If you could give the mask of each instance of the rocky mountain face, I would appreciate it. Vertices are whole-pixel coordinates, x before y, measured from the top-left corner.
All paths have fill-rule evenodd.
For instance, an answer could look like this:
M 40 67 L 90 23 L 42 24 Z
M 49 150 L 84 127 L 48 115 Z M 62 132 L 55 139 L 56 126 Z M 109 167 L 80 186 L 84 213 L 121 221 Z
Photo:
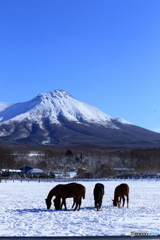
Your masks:
M 55 90 L 44 94 L 40 94 L 30 101 L 13 104 L 5 103 L 0 103 L 0 145 L 50 145 L 59 146 L 92 145 L 98 145 L 120 147 L 160 147 L 160 134 L 141 128 L 122 119 L 113 117 L 108 115 L 94 107 L 79 101 L 74 98 L 68 93 L 62 90 Z

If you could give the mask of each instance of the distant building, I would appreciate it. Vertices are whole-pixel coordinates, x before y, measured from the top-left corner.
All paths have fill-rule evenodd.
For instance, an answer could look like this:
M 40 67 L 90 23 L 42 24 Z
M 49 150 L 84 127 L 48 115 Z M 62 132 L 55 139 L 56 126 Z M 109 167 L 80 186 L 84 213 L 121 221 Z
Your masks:
M 68 172 L 64 173 L 64 172 L 53 171 L 53 172 L 55 176 L 55 177 L 60 179 L 61 178 L 73 178 L 78 175 L 77 174 L 76 172 Z
M 55 178 L 62 178 L 63 174 L 62 172 L 54 171 L 50 172 L 53 173 L 55 176 Z
M 132 173 L 136 170 L 133 168 L 114 168 L 115 172 L 116 170 L 118 174 L 127 174 L 125 173 L 130 174 Z
M 38 168 L 33 168 L 29 170 L 26 175 L 28 177 L 41 177 L 44 176 L 42 177 L 46 176 L 46 173 L 42 170 Z
M 23 174 L 26 174 L 29 170 L 34 169 L 32 167 L 28 166 L 22 166 L 24 167 L 20 167 L 19 170 L 21 170 Z
M 67 172 L 66 175 L 67 178 L 73 178 L 77 176 L 77 173 L 75 172 Z
M 34 168 L 30 169 L 27 173 L 27 174 L 31 174 L 44 173 L 44 171 L 40 169 L 36 168 Z
M 21 176 L 22 173 L 21 170 L 13 169 L 2 169 L 0 170 L 1 172 L 2 177 L 12 177 L 15 176 L 13 177 L 17 176 Z

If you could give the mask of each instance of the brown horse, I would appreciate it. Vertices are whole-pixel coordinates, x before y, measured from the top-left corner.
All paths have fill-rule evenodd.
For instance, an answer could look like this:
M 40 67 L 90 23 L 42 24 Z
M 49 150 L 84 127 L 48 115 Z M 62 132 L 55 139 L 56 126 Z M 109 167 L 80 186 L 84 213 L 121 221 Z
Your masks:
M 60 184 L 56 185 L 53 189 L 52 188 L 48 195 L 47 198 L 48 199 L 45 199 L 47 207 L 47 209 L 50 209 L 51 205 L 51 200 L 53 196 L 55 196 L 57 197 L 53 200 L 54 204 L 56 210 L 60 210 L 62 209 L 62 205 L 61 199 L 62 198 L 58 197 L 57 193 L 61 187 L 62 186 L 66 185 L 66 184 Z M 68 184 L 67 185 L 72 185 L 76 183 L 70 183 Z M 66 205 L 66 201 L 65 204 L 63 202 L 63 205 L 67 206 Z
M 65 200 L 65 205 L 64 203 L 62 204 L 61 198 L 57 197 L 53 200 L 54 204 L 56 210 L 61 210 L 63 206 L 64 205 L 65 207 L 66 202 Z M 76 202 L 76 198 L 73 198 L 73 203 L 72 208 L 75 206 Z M 79 209 L 81 205 L 81 198 L 78 205 Z
M 125 203 L 125 195 L 127 198 L 127 207 L 128 209 L 129 195 L 129 186 L 127 184 L 123 183 L 119 185 L 115 188 L 114 195 L 113 205 L 115 206 L 119 205 L 117 206 L 120 207 L 121 201 L 122 197 L 123 199 L 123 207 Z
M 61 199 L 62 198 L 57 197 L 53 200 L 54 204 L 56 210 L 61 210 L 64 204 L 66 210 L 67 210 L 66 207 L 66 201 L 62 202 Z M 72 209 L 74 207 L 76 203 L 76 199 L 74 198 L 73 197 L 73 202 Z M 78 183 L 68 183 L 70 184 L 66 184 L 69 185 L 73 185 Z M 57 188 L 59 186 L 60 187 L 65 184 L 59 184 L 58 186 L 57 184 Z M 81 203 L 80 201 L 79 204 L 79 208 L 81 204 Z
M 62 209 L 62 205 L 61 198 L 57 197 L 53 200 L 54 204 L 56 210 L 61 210 Z
M 57 196 L 54 200 L 53 199 L 54 205 L 56 210 L 61 210 L 63 205 L 66 206 L 66 202 L 65 200 L 62 204 L 61 198 Z M 76 199 L 74 197 L 73 200 L 73 202 L 72 209 L 76 203 Z M 59 187 L 59 188 L 63 185 L 65 184 L 60 184 L 55 187 Z M 78 183 L 68 183 L 70 184 L 66 184 L 69 185 L 73 185 Z M 66 207 L 65 208 L 66 210 Z
M 70 198 L 73 197 L 74 199 L 73 208 L 76 203 L 74 210 L 79 210 L 81 205 L 81 200 L 82 196 L 84 200 L 85 196 L 85 190 L 86 190 L 84 186 L 80 184 L 76 183 L 70 183 L 68 184 L 59 184 L 52 189 L 50 191 L 48 194 L 47 199 L 45 199 L 47 207 L 47 209 L 50 209 L 51 205 L 51 200 L 53 196 L 56 196 L 55 200 L 54 198 L 54 203 L 56 210 L 58 210 L 62 209 L 63 204 L 65 206 L 65 210 L 67 210 L 66 203 L 66 198 Z M 62 203 L 61 201 L 62 198 Z

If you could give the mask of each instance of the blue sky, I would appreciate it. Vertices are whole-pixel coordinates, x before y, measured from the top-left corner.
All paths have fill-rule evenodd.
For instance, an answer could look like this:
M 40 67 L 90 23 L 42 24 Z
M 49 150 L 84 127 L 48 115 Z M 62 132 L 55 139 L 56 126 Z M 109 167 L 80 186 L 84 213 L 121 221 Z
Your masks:
M 14 103 L 28 101 L 40 93 L 44 93 L 52 90 L 61 89 L 67 91 L 76 99 L 94 106 L 106 113 L 112 116 L 122 118 L 144 128 L 160 132 L 160 38 L 160 0 L 0 0 L 0 102 L 10 102 Z

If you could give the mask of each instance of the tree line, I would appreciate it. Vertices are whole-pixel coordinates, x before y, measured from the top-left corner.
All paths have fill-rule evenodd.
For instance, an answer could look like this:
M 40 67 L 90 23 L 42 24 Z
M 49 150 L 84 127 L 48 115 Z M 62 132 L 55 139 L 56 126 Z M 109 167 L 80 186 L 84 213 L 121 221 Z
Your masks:
M 133 174 L 156 173 L 160 173 L 160 148 L 133 149 L 121 148 L 117 149 L 115 148 L 111 148 L 91 146 L 68 147 L 38 147 L 40 148 L 20 147 L 22 148 L 6 147 L 0 146 L 0 169 L 17 169 L 25 165 L 28 165 L 34 168 L 40 168 L 45 171 L 59 171 L 61 172 L 76 171 L 79 177 L 89 178 L 93 178 L 106 177 L 113 176 L 117 174 L 116 168 L 123 168 L 134 169 Z M 36 154 L 28 154 L 32 152 Z

